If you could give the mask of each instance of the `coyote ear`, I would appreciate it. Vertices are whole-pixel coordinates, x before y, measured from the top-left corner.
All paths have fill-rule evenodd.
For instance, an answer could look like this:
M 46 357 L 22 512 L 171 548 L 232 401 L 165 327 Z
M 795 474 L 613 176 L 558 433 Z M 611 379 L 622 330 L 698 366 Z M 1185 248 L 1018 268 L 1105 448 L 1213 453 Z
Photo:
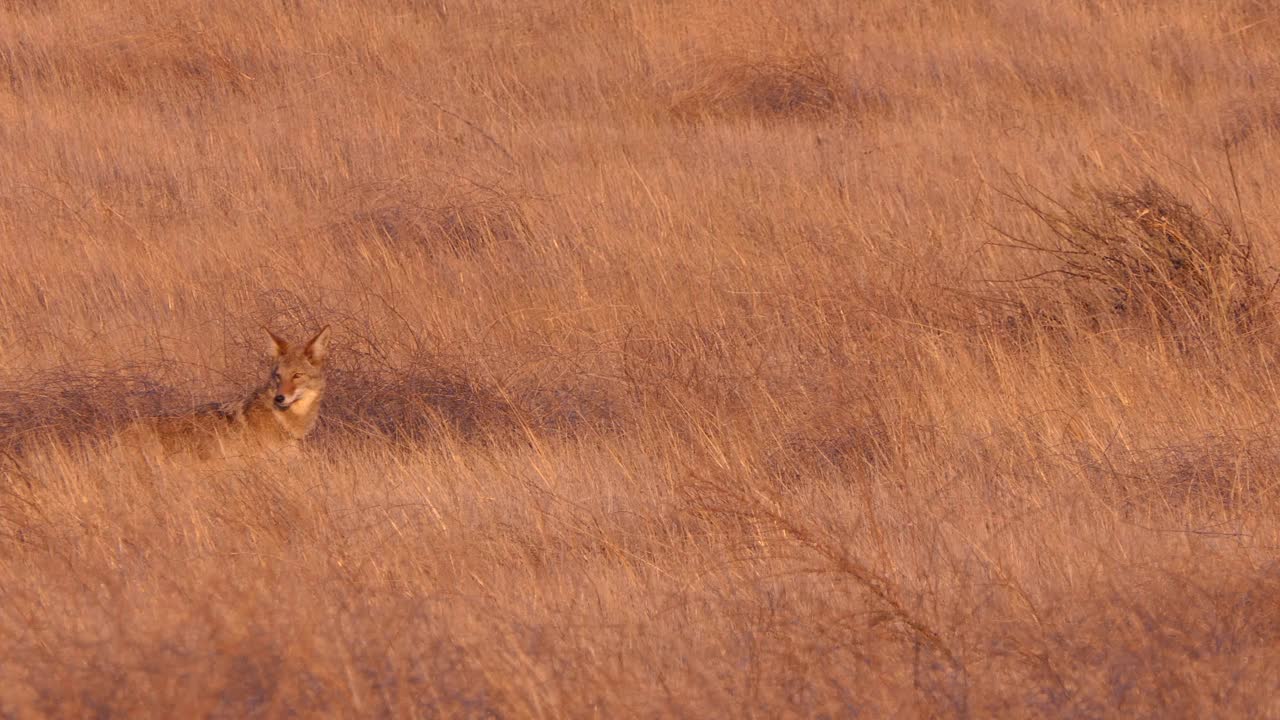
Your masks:
M 305 349 L 305 356 L 312 362 L 318 364 L 323 362 L 327 354 L 327 345 L 329 334 L 329 326 L 325 326 L 307 345 Z
M 274 357 L 278 357 L 284 355 L 288 350 L 288 343 L 270 330 L 265 327 L 263 329 L 271 339 L 270 350 Z

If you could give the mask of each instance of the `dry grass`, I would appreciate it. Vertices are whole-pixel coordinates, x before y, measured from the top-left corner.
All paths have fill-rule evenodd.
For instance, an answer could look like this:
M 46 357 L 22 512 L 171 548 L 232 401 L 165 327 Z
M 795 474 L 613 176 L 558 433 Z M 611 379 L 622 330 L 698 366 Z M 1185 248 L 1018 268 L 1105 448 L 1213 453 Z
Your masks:
M 741 717 L 1265 717 L 1280 714 L 1280 449 L 1273 285 L 1280 246 L 1275 75 L 1280 69 L 1280 25 L 1260 2 L 1010 2 L 616 3 L 156 3 L 0 2 L 0 715 L 19 717 Z M 234 397 L 264 371 L 259 324 L 294 335 L 328 322 L 335 328 L 330 398 L 306 458 L 294 466 L 119 468 L 85 449 L 124 417 Z

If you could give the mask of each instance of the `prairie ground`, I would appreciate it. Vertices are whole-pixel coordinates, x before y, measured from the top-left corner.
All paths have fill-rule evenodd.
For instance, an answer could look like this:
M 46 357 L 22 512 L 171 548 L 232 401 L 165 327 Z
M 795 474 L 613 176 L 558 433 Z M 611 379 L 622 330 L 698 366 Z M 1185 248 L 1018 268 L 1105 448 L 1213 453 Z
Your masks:
M 360 3 L 0 0 L 0 717 L 1280 717 L 1280 451 L 1275 268 L 1280 242 L 1280 17 L 1257 0 L 860 2 L 377 1 Z M 91 449 L 125 418 L 233 398 L 266 376 L 264 325 L 294 337 L 332 324 L 332 365 L 321 423 L 300 462 L 123 468 Z

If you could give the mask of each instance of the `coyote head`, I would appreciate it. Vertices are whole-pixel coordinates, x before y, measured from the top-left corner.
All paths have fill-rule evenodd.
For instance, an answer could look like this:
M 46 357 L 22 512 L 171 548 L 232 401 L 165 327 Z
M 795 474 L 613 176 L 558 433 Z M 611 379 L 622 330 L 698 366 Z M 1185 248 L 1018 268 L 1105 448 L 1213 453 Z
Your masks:
M 274 359 L 269 389 L 274 392 L 273 405 L 276 410 L 283 411 L 293 410 L 304 414 L 319 398 L 325 386 L 323 370 L 326 355 L 329 330 L 327 326 L 303 347 L 295 347 L 268 330 L 271 340 L 271 348 Z

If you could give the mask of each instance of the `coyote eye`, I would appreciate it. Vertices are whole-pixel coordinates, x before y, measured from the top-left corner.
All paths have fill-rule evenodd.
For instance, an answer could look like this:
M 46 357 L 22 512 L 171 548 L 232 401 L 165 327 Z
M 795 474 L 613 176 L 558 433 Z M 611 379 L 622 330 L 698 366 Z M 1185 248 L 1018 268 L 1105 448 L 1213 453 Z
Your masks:
M 292 380 L 297 381 L 303 378 L 303 374 L 301 373 L 294 373 L 292 377 Z

